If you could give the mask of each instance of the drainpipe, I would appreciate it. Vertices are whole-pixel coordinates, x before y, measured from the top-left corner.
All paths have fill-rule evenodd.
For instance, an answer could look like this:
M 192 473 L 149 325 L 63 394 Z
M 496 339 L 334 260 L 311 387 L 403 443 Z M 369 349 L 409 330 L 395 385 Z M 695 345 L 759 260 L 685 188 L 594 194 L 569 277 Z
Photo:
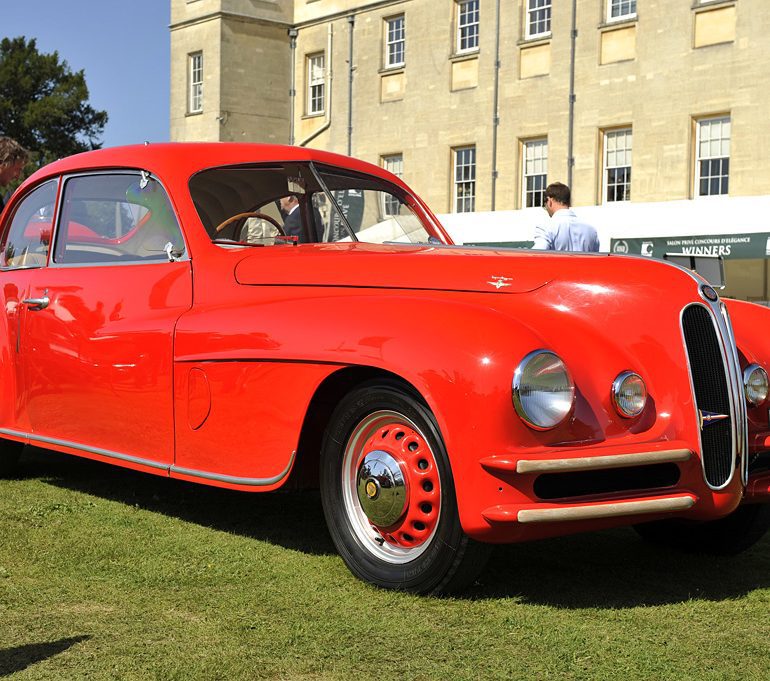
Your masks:
M 576 98 L 575 91 L 575 63 L 577 31 L 576 26 L 576 0 L 572 0 L 572 7 L 571 30 L 570 36 L 571 40 L 570 65 L 569 108 L 568 138 L 567 177 L 567 185 L 572 189 L 573 178 L 574 156 L 574 111 Z
M 496 211 L 496 183 L 498 175 L 497 164 L 498 130 L 500 121 L 499 110 L 499 83 L 501 62 L 500 61 L 500 0 L 496 0 L 495 37 L 494 91 L 493 100 L 493 122 L 492 157 L 491 209 L 491 211 Z
M 348 156 L 352 155 L 353 109 L 353 78 L 354 74 L 353 57 L 353 41 L 354 35 L 355 15 L 352 14 L 347 17 L 349 25 L 349 48 L 348 71 L 349 75 L 348 90 L 348 128 L 347 151 Z
M 332 46 L 333 28 L 330 22 L 327 32 L 327 39 L 326 62 L 329 65 L 326 67 L 325 92 L 326 99 L 325 106 L 325 122 L 316 130 L 298 143 L 302 148 L 330 127 L 331 117 L 332 95 Z
M 290 117 L 289 144 L 294 146 L 295 136 L 295 112 L 296 90 L 296 45 L 298 32 L 296 28 L 292 28 L 287 31 L 290 38 L 291 69 L 290 76 L 290 88 L 289 92 L 290 100 Z

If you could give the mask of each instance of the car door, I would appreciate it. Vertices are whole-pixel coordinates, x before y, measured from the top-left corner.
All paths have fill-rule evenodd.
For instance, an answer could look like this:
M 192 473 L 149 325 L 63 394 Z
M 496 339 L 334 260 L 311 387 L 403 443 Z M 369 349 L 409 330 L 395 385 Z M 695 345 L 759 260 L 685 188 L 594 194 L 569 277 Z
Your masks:
M 59 202 L 54 251 L 49 266 L 30 273 L 20 346 L 22 360 L 26 410 L 32 438 L 136 464 L 163 467 L 173 462 L 173 332 L 178 317 L 192 305 L 191 268 L 180 229 L 162 185 L 146 173 L 112 172 L 65 177 Z
M 37 270 L 45 266 L 47 261 L 52 229 L 52 221 L 59 182 L 55 179 L 43 183 L 32 190 L 12 208 L 12 217 L 6 223 L 0 253 L 0 296 L 3 311 L 0 317 L 0 351 L 2 358 L 0 365 L 0 376 L 3 398 L 0 402 L 0 432 L 20 437 L 25 436 L 29 430 L 21 356 L 23 326 L 31 279 Z

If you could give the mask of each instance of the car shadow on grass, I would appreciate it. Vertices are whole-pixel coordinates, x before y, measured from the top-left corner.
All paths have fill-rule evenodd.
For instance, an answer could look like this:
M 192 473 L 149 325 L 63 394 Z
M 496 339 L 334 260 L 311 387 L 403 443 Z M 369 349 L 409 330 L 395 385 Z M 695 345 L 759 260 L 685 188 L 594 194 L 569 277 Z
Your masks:
M 22 645 L 10 648 L 0 649 L 0 677 L 9 676 L 25 669 L 32 665 L 60 654 L 79 642 L 90 639 L 88 634 L 74 637 L 66 638 L 55 641 Z
M 206 527 L 269 542 L 294 550 L 313 555 L 335 554 L 335 550 L 326 528 L 319 494 L 316 490 L 261 493 L 241 492 L 156 476 L 86 459 L 28 447 L 20 463 L 18 477 L 42 479 L 49 484 L 174 517 Z
M 664 605 L 696 600 L 720 601 L 741 597 L 755 590 L 770 587 L 770 533 L 750 549 L 736 556 L 714 556 L 689 554 L 643 542 L 632 528 L 619 528 L 521 544 L 497 546 L 485 571 L 475 585 L 466 591 L 464 598 L 479 599 L 513 597 L 522 602 L 564 608 L 602 608 L 613 609 Z
M 662 605 L 697 600 L 725 600 L 740 597 L 757 589 L 770 587 L 770 533 L 748 551 L 731 558 L 688 554 L 644 543 L 630 527 L 519 544 L 496 546 L 486 569 L 475 584 L 458 596 L 472 600 L 510 598 L 520 602 L 566 608 L 623 608 Z M 280 491 L 266 494 L 238 492 L 154 476 L 50 451 L 28 448 L 20 466 L 20 477 L 44 479 L 47 483 L 174 517 L 217 530 L 234 533 L 312 555 L 334 555 L 335 550 L 326 529 L 318 491 Z

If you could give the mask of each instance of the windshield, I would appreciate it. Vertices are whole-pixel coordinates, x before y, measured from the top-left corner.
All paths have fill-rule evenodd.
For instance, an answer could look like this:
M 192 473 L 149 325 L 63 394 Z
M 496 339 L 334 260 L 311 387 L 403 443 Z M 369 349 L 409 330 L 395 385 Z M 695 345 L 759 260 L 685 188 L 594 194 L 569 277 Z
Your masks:
M 190 180 L 191 196 L 203 224 L 212 240 L 222 245 L 272 245 L 298 243 L 329 243 L 346 241 L 420 243 L 435 241 L 438 235 L 425 218 L 409 205 L 415 201 L 398 187 L 378 178 L 309 164 L 285 163 L 268 166 L 214 168 L 199 173 Z

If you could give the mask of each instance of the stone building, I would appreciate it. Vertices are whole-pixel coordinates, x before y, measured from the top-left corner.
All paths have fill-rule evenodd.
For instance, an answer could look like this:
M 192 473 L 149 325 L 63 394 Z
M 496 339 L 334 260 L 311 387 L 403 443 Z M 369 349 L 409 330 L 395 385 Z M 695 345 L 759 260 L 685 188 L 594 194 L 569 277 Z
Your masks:
M 770 100 L 770 73 L 767 68 L 770 7 L 768 0 L 270 0 L 171 0 L 171 140 L 274 141 L 307 145 L 349 154 L 387 167 L 405 179 L 439 213 L 507 211 L 539 205 L 546 183 L 559 180 L 571 184 L 575 206 L 749 197 L 770 194 L 770 136 L 762 133 Z M 764 293 L 767 298 L 768 266 L 764 261 Z

